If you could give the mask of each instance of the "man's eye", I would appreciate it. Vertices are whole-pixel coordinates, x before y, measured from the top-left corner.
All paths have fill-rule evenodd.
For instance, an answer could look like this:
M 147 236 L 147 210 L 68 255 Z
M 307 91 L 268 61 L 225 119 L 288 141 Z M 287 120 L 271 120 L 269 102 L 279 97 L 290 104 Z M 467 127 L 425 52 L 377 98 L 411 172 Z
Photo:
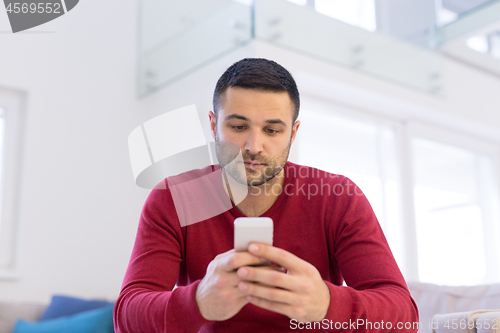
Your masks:
M 270 129 L 265 130 L 270 134 L 276 134 L 280 132 L 278 130 Z
M 235 130 L 240 131 L 244 129 L 244 126 L 240 125 L 232 125 L 232 128 Z

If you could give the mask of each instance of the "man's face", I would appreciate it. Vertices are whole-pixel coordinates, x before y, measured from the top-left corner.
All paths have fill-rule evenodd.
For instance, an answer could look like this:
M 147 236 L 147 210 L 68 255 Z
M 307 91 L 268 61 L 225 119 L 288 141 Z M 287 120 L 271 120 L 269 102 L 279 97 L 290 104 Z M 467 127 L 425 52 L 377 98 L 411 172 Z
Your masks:
M 243 157 L 244 168 L 233 163 L 228 164 L 234 157 L 234 153 L 224 151 L 224 145 L 216 145 L 216 151 L 218 159 L 225 171 L 237 181 L 246 185 L 259 186 L 269 181 L 282 172 L 284 166 L 287 160 L 290 148 L 300 124 L 299 120 L 292 125 L 294 105 L 287 92 L 273 92 L 235 87 L 226 90 L 222 97 L 221 107 L 218 112 L 217 121 L 212 111 L 209 115 L 211 123 L 212 134 L 216 142 L 220 143 L 225 142 L 237 145 Z M 244 169 L 246 174 L 241 174 Z

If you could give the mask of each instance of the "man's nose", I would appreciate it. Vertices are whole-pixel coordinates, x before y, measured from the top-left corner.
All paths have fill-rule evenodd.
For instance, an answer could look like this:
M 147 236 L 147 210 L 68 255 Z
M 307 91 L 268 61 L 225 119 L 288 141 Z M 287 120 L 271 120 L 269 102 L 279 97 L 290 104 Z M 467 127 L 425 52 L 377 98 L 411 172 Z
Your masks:
M 261 153 L 263 148 L 262 145 L 262 138 L 263 140 L 261 133 L 255 130 L 251 132 L 248 138 L 245 146 L 245 150 L 251 154 L 254 155 Z

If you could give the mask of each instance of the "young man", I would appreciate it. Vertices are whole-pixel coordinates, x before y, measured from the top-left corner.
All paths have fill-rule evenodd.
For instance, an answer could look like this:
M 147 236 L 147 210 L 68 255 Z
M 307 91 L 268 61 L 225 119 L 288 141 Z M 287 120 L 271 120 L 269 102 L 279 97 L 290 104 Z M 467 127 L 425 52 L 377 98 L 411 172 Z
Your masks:
M 370 205 L 360 190 L 346 177 L 287 162 L 289 151 L 298 131 L 299 93 L 291 74 L 277 63 L 264 59 L 244 59 L 230 66 L 217 83 L 214 94 L 214 111 L 209 113 L 212 134 L 217 144 L 218 165 L 188 172 L 165 181 L 167 189 L 154 189 L 147 199 L 141 217 L 135 245 L 114 314 L 116 332 L 283 332 L 303 328 L 313 331 L 354 331 L 358 332 L 417 331 L 418 312 Z M 173 186 L 181 180 L 201 179 L 217 170 L 222 175 L 210 184 L 199 183 L 199 195 L 231 198 L 232 206 L 223 213 L 192 224 L 182 224 Z M 234 252 L 233 247 L 234 218 L 263 216 L 272 218 L 274 223 L 273 246 L 252 243 L 246 252 Z M 254 266 L 269 260 L 276 266 Z M 234 200 L 238 193 L 246 193 L 242 200 Z M 235 150 L 243 159 L 235 159 Z

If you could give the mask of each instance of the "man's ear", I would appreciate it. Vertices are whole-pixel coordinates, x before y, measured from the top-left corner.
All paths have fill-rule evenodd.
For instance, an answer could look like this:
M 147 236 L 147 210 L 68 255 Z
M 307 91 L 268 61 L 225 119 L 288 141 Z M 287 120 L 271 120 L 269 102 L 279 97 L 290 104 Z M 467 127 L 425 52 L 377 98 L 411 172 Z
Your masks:
M 208 113 L 210 123 L 211 131 L 212 136 L 215 141 L 216 125 L 216 117 L 213 111 L 209 111 L 209 115 Z
M 293 124 L 292 129 L 292 139 L 291 137 L 292 145 L 294 141 L 299 127 L 301 123 L 300 121 L 297 121 Z

